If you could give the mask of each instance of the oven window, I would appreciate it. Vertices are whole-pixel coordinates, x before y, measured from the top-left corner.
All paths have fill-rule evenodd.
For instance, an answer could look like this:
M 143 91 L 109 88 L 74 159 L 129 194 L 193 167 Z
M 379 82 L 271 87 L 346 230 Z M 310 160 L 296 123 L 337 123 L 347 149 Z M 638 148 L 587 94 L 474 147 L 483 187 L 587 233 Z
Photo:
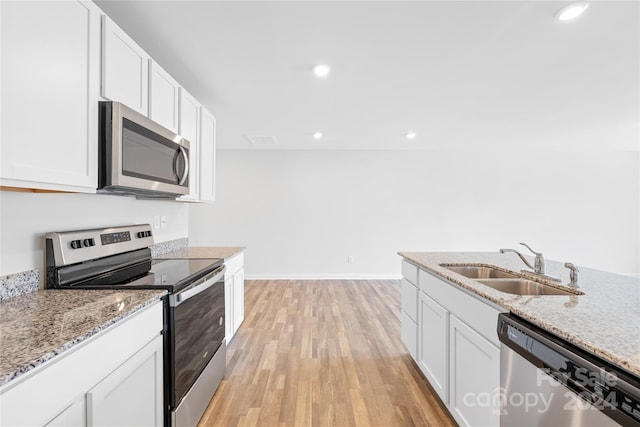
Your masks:
M 179 150 L 179 145 L 129 120 L 124 117 L 122 133 L 122 153 L 123 175 L 130 176 L 173 184 L 177 184 L 184 173 L 186 165 L 184 159 Z
M 171 308 L 173 320 L 174 344 L 173 358 L 174 386 L 174 395 L 171 402 L 172 407 L 176 407 L 219 347 L 224 338 L 225 326 L 220 324 L 220 319 L 224 319 L 224 282 L 220 281 L 201 293 L 194 296 L 175 307 Z

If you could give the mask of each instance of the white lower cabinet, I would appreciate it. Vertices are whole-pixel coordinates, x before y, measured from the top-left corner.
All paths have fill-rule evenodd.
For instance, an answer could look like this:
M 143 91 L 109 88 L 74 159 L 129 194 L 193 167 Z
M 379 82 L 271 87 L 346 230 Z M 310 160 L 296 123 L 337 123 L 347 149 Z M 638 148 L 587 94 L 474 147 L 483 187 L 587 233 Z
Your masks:
M 163 400 L 163 360 L 162 356 L 163 346 L 162 336 L 158 336 L 113 372 L 87 393 L 87 426 L 161 426 L 163 422 L 162 404 Z
M 61 413 L 45 425 L 48 427 L 76 427 L 85 425 L 86 421 L 86 406 L 84 396 L 82 398 L 74 402 Z
M 486 339 L 455 316 L 451 314 L 450 321 L 449 388 L 450 386 L 449 405 L 451 413 L 460 425 L 477 426 L 499 426 L 500 349 Z
M 444 403 L 448 403 L 448 389 L 447 385 L 448 379 L 449 331 L 449 312 L 428 296 L 420 291 L 419 302 L 419 317 L 418 328 L 419 332 L 418 365 Z
M 5 426 L 141 426 L 163 426 L 163 339 L 161 334 L 163 323 L 162 303 L 159 301 L 98 334 L 19 378 L 3 386 L 0 390 L 0 425 Z
M 226 270 L 225 275 L 225 335 L 228 346 L 244 319 L 244 254 L 241 252 L 226 260 L 225 261 Z
M 500 349 L 497 334 L 497 318 L 499 313 L 505 310 L 425 270 L 417 269 L 418 294 L 417 337 L 417 355 L 411 353 L 418 366 L 460 426 L 499 426 Z M 402 333 L 405 344 L 410 333 L 405 325 L 405 316 L 410 319 L 409 313 L 413 310 L 414 301 L 410 300 L 402 289 Z M 414 272 L 403 262 L 403 287 L 406 281 L 416 280 Z

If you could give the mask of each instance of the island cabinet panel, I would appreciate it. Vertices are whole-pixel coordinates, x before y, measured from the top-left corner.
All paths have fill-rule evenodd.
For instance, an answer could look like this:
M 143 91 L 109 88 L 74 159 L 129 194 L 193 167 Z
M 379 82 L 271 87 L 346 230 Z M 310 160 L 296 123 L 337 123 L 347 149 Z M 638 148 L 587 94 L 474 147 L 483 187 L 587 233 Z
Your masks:
M 95 193 L 97 185 L 98 107 L 100 80 L 100 10 L 93 3 L 76 1 L 28 2 L 0 1 L 0 25 L 2 29 L 1 76 L 0 186 L 50 190 Z
M 500 349 L 492 344 L 473 329 L 460 320 L 453 314 L 450 319 L 450 371 L 449 384 L 450 388 L 449 407 L 452 414 L 460 425 L 471 426 L 499 426 L 500 368 Z
M 499 312 L 506 310 L 478 296 L 474 295 L 460 286 L 451 283 L 428 272 L 421 269 L 419 272 L 419 277 L 420 289 L 437 301 L 449 311 L 467 324 L 472 325 L 474 329 L 496 346 L 500 345 L 497 333 L 497 317 Z
M 418 282 L 418 267 L 410 263 L 403 259 L 401 266 L 402 276 L 408 281 L 413 284 L 417 286 Z
M 448 372 L 449 356 L 449 312 L 426 294 L 421 293 L 420 297 L 418 330 L 419 336 L 418 361 L 418 365 L 433 387 L 443 402 L 447 405 L 448 399 L 448 386 L 449 376 Z
M 418 360 L 417 352 L 418 348 L 418 329 L 417 322 L 407 315 L 406 311 L 402 311 L 401 316 L 401 338 L 407 349 L 414 360 Z
M 162 390 L 163 372 L 163 342 L 162 338 L 163 318 L 162 302 L 159 301 L 104 330 L 2 387 L 0 391 L 0 426 L 51 426 L 148 425 L 163 426 L 163 394 Z M 134 423 L 119 417 L 126 417 Z
M 416 285 L 403 278 L 401 282 L 401 304 L 402 308 L 401 325 L 401 336 L 403 341 L 413 358 L 417 360 L 418 336 L 418 329 L 417 325 L 418 315 L 418 289 Z
M 401 284 L 402 306 L 402 338 L 421 371 L 459 424 L 463 426 L 498 426 L 500 403 L 498 397 L 500 378 L 500 345 L 497 335 L 497 324 L 498 314 L 506 310 L 435 274 L 403 261 L 402 266 L 403 278 Z M 417 353 L 413 354 L 410 327 L 416 301 L 418 301 L 416 322 L 417 334 Z M 417 285 L 414 293 L 411 287 L 413 282 Z

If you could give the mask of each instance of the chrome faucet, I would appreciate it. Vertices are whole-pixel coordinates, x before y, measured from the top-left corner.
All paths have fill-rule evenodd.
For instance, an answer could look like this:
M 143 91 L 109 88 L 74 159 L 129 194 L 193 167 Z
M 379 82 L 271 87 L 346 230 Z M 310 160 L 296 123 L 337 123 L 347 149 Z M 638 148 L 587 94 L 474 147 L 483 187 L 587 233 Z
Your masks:
M 579 287 L 578 282 L 578 274 L 579 270 L 574 264 L 569 262 L 565 262 L 564 266 L 570 270 L 569 276 L 570 282 L 566 285 L 573 288 L 577 288 Z
M 532 252 L 535 256 L 534 266 L 532 266 L 522 254 L 517 251 L 513 249 L 500 249 L 500 253 L 512 252 L 518 255 L 523 262 L 537 274 L 544 275 L 545 273 L 545 265 L 544 261 L 543 254 L 535 251 L 529 247 L 526 243 L 521 243 L 519 244 L 524 246 Z
M 535 274 L 551 280 L 559 282 L 561 280 L 555 277 L 546 275 L 545 270 L 545 264 L 543 254 L 535 251 L 525 243 L 522 242 L 519 244 L 524 246 L 532 252 L 535 256 L 534 265 L 532 266 L 523 255 L 519 252 L 513 249 L 500 249 L 500 253 L 512 252 L 519 256 L 522 261 L 533 271 L 522 270 L 522 272 Z

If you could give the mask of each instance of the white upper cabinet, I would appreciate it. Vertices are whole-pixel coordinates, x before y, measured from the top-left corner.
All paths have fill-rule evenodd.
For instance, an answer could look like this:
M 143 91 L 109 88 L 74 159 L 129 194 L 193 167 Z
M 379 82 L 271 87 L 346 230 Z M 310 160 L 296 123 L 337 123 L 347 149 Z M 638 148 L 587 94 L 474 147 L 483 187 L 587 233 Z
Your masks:
M 121 102 L 142 114 L 148 117 L 149 81 L 149 55 L 107 16 L 103 16 L 102 59 L 103 72 L 102 77 L 102 96 L 113 101 Z
M 97 186 L 98 106 L 100 78 L 100 10 L 91 2 L 68 1 L 46 2 L 4 2 L 0 3 L 1 37 L 1 126 L 0 140 L 1 162 L 0 186 L 79 192 L 95 192 Z
M 215 174 L 216 152 L 216 121 L 214 116 L 201 106 L 201 126 L 200 167 L 200 201 L 214 202 L 215 198 Z
M 190 194 L 183 196 L 178 200 L 193 201 L 198 201 L 200 195 L 199 178 L 200 132 L 200 105 L 198 101 L 185 90 L 181 87 L 180 92 L 180 104 L 179 111 L 180 113 L 179 134 L 190 142 L 189 157 L 190 155 L 189 170 L 189 186 Z
M 161 125 L 177 133 L 179 132 L 179 122 L 180 86 L 178 82 L 153 60 L 149 60 L 149 65 L 150 74 L 149 83 L 149 118 Z

